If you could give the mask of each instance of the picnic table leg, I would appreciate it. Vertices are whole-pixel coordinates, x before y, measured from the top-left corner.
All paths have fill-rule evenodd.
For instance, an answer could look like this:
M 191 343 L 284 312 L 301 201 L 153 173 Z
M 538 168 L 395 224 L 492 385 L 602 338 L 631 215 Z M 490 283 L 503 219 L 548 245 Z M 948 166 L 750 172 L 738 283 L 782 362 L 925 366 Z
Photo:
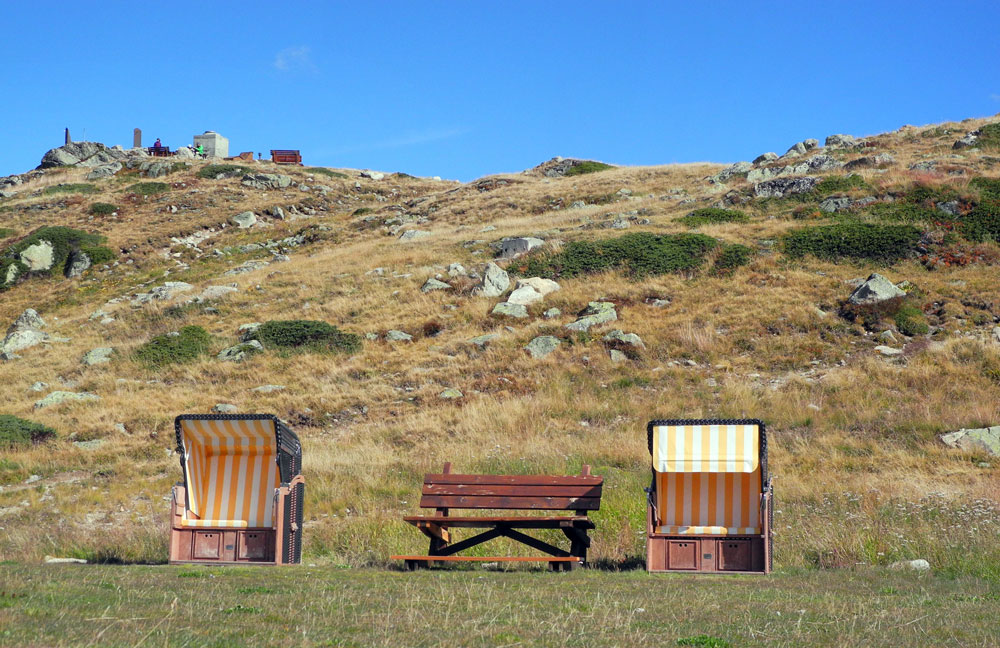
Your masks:
M 564 533 L 571 542 L 570 555 L 581 558 L 581 564 L 585 566 L 587 561 L 587 553 L 590 543 L 590 539 L 585 530 L 575 527 L 562 529 Z M 573 563 L 567 563 L 567 570 L 571 569 L 576 565 Z

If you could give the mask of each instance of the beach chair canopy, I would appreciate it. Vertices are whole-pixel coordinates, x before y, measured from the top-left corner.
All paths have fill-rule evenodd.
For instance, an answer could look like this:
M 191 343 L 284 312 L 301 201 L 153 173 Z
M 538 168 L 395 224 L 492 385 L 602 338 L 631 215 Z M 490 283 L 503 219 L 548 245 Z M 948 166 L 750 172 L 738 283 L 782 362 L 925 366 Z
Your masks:
M 655 511 L 656 533 L 681 534 L 735 535 L 761 533 L 760 507 L 762 490 L 766 479 L 766 443 L 763 424 L 756 420 L 698 422 L 678 420 L 674 421 L 652 421 L 648 428 L 654 480 L 651 501 Z
M 177 418 L 175 426 L 186 494 L 186 509 L 180 525 L 190 527 L 237 528 L 273 528 L 275 515 L 273 510 L 275 489 L 301 471 L 301 447 L 295 434 L 272 415 L 185 415 Z

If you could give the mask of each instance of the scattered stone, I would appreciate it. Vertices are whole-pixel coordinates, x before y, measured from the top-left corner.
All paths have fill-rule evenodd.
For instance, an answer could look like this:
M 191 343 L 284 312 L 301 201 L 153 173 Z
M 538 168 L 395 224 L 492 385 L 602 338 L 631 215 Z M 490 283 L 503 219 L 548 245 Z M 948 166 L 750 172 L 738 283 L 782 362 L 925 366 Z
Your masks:
M 217 355 L 218 360 L 229 362 L 241 362 L 256 353 L 262 352 L 264 349 L 263 345 L 257 340 L 251 340 L 226 348 Z
M 203 303 L 209 301 L 216 300 L 228 295 L 238 292 L 238 287 L 234 284 L 229 285 L 215 285 L 206 287 L 200 294 L 191 300 L 196 303 Z
M 100 400 L 100 397 L 92 393 L 82 392 L 54 391 L 42 399 L 34 403 L 34 409 L 40 409 L 51 406 L 59 405 L 67 402 L 88 401 L 93 401 Z
M 712 176 L 708 178 L 709 183 L 720 184 L 726 182 L 732 177 L 748 173 L 753 167 L 753 163 L 742 161 L 733 164 Z
M 393 329 L 386 332 L 386 340 L 394 342 L 409 342 L 413 339 L 412 335 L 406 333 L 402 331 Z
M 629 347 L 635 349 L 644 349 L 645 345 L 638 334 L 630 333 L 626 334 L 620 329 L 614 329 L 601 339 L 610 346 L 617 347 Z
M 556 282 L 549 279 L 537 277 L 531 277 L 533 278 L 519 279 L 516 284 L 516 288 L 520 288 L 525 286 L 529 286 L 539 293 L 543 297 L 560 290 L 560 285 Z
M 253 338 L 254 335 L 260 327 L 262 323 L 256 322 L 246 323 L 239 326 L 237 330 L 237 334 L 241 342 L 246 342 Z
M 885 330 L 878 336 L 880 341 L 886 342 L 888 344 L 896 344 L 898 341 L 895 336 L 891 330 Z
M 599 324 L 617 320 L 618 318 L 614 303 L 610 302 L 595 302 L 588 303 L 587 308 L 580 312 L 577 320 L 564 326 L 569 330 L 582 331 L 588 331 L 591 327 Z
M 476 296 L 489 297 L 497 297 L 506 292 L 510 285 L 510 281 L 509 276 L 506 271 L 496 264 L 491 262 L 486 266 L 481 284 L 473 289 L 472 294 Z
M 112 176 L 123 168 L 123 165 L 119 162 L 111 162 L 113 163 L 104 164 L 93 168 L 91 172 L 87 174 L 86 179 L 89 180 L 96 180 L 106 178 Z
M 543 358 L 555 351 L 561 345 L 561 340 L 554 336 L 547 335 L 536 337 L 524 347 L 528 352 L 532 358 L 539 359 Z
M 483 350 L 494 340 L 498 339 L 501 336 L 498 334 L 486 334 L 468 339 L 467 342 L 476 346 Z
M 42 392 L 49 388 L 49 384 L 44 382 L 39 381 L 34 383 L 30 388 L 31 391 L 38 392 Z
M 651 297 L 645 300 L 645 303 L 656 308 L 664 308 L 671 303 L 669 299 L 663 299 Z
M 851 170 L 861 168 L 877 168 L 895 163 L 895 159 L 891 154 L 885 153 L 880 153 L 875 155 L 862 157 L 848 162 L 844 166 L 845 170 Z
M 234 414 L 238 412 L 238 409 L 235 405 L 226 403 L 218 403 L 212 407 L 212 412 L 216 413 L 225 414 Z
M 369 179 L 377 181 L 381 180 L 385 177 L 384 173 L 366 170 L 359 173 L 360 177 Z
M 978 143 L 980 131 L 976 130 L 968 133 L 953 144 L 953 149 L 959 150 L 961 149 L 975 147 Z
M 261 260 L 249 260 L 240 265 L 225 272 L 222 276 L 235 276 L 252 272 L 263 268 L 269 265 L 269 262 Z
M 403 232 L 399 237 L 397 241 L 403 243 L 410 242 L 431 236 L 431 232 L 417 229 L 413 229 Z
M 914 560 L 907 560 L 894 562 L 889 565 L 889 569 L 899 570 L 926 571 L 930 570 L 930 565 L 928 561 L 924 559 L 916 559 Z
M 46 555 L 43 560 L 47 564 L 88 564 L 86 559 L 74 558 L 55 557 Z
M 125 434 L 130 434 L 126 427 L 124 423 L 115 423 L 114 429 L 116 433 Z
M 616 363 L 622 363 L 628 361 L 628 356 L 620 350 L 614 349 L 609 350 L 609 355 L 612 361 Z
M 875 347 L 875 351 L 880 354 L 886 357 L 897 357 L 902 355 L 903 351 L 899 349 L 881 345 Z
M 562 314 L 560 309 L 554 307 L 547 310 L 542 314 L 545 319 L 553 319 L 558 317 Z
M 544 241 L 538 238 L 530 237 L 519 237 L 515 238 L 504 238 L 500 243 L 500 247 L 499 254 L 500 258 L 511 259 L 528 252 L 543 245 Z
M 508 297 L 507 302 L 513 304 L 529 305 L 542 300 L 543 296 L 535 288 L 530 285 L 522 285 L 514 290 Z
M 94 450 L 98 449 L 106 444 L 106 441 L 103 439 L 93 439 L 95 440 L 83 441 L 74 441 L 73 444 L 76 447 L 85 450 Z
M 438 280 L 434 278 L 430 278 L 422 285 L 421 290 L 424 294 L 432 291 L 447 290 L 452 289 L 452 286 L 447 283 Z
M 490 314 L 497 316 L 517 318 L 519 319 L 528 317 L 527 308 L 522 304 L 516 304 L 505 302 L 497 303 Z
M 251 211 L 245 211 L 231 217 L 230 221 L 241 229 L 246 229 L 252 227 L 257 221 L 255 214 Z
M 46 240 L 40 240 L 39 242 L 29 246 L 19 253 L 19 260 L 27 267 L 29 272 L 37 272 L 50 270 L 54 262 L 54 249 L 52 243 Z
M 961 213 L 961 205 L 958 201 L 955 200 L 951 201 L 938 202 L 935 206 L 937 210 L 942 212 L 951 216 L 959 216 Z
M 823 200 L 819 205 L 820 211 L 827 213 L 832 213 L 848 209 L 851 205 L 852 202 L 850 198 L 846 197 L 830 197 Z
M 831 148 L 843 148 L 852 147 L 856 144 L 856 140 L 852 135 L 838 134 L 828 136 L 825 140 L 825 146 Z
M 46 324 L 34 309 L 29 308 L 22 313 L 9 328 L 0 348 L 5 357 L 13 357 L 17 352 L 50 340 L 49 335 L 41 331 Z
M 288 175 L 272 174 L 248 174 L 243 176 L 242 180 L 242 184 L 249 187 L 262 190 L 288 188 L 291 184 L 292 180 Z
M 463 398 L 464 394 L 460 390 L 453 388 L 447 388 L 439 393 L 439 397 L 443 399 L 450 400 Z
M 789 195 L 807 193 L 813 190 L 818 182 L 818 178 L 808 176 L 803 177 L 789 178 L 777 178 L 756 184 L 754 187 L 754 192 L 757 197 L 768 198 L 780 198 Z
M 992 339 L 994 343 L 1000 344 L 1000 326 L 995 326 L 992 331 Z
M 192 290 L 194 287 L 190 284 L 183 282 L 165 282 L 163 285 L 155 288 L 148 293 L 140 293 L 135 295 L 131 302 L 132 306 L 139 306 L 156 301 L 164 301 L 172 299 L 182 293 Z
M 92 261 L 89 255 L 81 250 L 73 250 L 70 254 L 65 275 L 69 278 L 75 278 L 79 277 L 92 266 Z
M 39 481 L 42 479 L 40 475 L 35 474 L 31 474 L 24 482 L 24 484 L 31 484 Z
M 992 427 L 972 429 L 964 429 L 941 435 L 940 439 L 946 445 L 952 448 L 973 452 L 985 452 L 990 455 L 1000 457 L 1000 426 L 992 426 Z
M 283 385 L 278 385 L 268 384 L 251 389 L 251 391 L 259 393 L 271 393 L 284 390 L 287 388 Z
M 877 273 L 873 273 L 867 279 L 852 292 L 847 301 L 851 304 L 858 305 L 874 304 L 899 297 L 905 297 L 906 293 L 901 290 L 885 277 Z
M 458 263 L 452 263 L 447 267 L 447 272 L 450 277 L 455 277 L 466 276 L 468 273 L 466 269 L 462 264 Z
M 93 366 L 93 365 L 109 363 L 114 352 L 114 349 L 109 347 L 103 347 L 99 348 L 96 348 L 86 353 L 83 357 L 81 361 L 85 366 Z
M 762 164 L 762 163 L 774 161 L 779 159 L 779 157 L 776 153 L 772 152 L 766 152 L 753 160 L 753 164 L 756 165 Z

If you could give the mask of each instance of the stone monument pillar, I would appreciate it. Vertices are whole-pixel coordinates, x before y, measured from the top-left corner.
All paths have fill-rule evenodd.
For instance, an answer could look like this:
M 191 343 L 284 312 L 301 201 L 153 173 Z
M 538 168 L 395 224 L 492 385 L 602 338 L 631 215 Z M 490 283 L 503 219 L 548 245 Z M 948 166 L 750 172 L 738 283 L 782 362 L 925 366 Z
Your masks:
M 141 143 L 141 129 L 135 127 L 133 134 L 133 148 L 141 148 L 142 144 Z
M 70 136 L 70 132 L 68 128 L 65 128 L 65 139 L 64 144 L 68 144 L 72 141 Z

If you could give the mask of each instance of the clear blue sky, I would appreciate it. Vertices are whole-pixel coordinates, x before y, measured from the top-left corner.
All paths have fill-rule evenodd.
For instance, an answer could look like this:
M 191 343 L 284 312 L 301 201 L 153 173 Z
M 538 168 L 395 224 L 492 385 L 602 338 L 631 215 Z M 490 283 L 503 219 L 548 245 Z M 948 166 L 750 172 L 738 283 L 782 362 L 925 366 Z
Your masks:
M 159 137 L 168 145 L 190 144 L 192 135 L 210 129 L 229 137 L 231 152 L 300 148 L 307 164 L 376 169 L 467 180 L 491 173 L 523 170 L 557 154 L 631 165 L 750 159 L 768 149 L 780 153 L 797 140 L 836 133 L 869 134 L 911 125 L 1000 113 L 1000 2 L 849 2 L 627 2 L 623 1 L 439 2 L 424 1 L 330 2 L 267 1 L 75 2 L 13 2 L 4 5 L 0 59 L 6 63 L 0 81 L 0 176 L 36 167 L 45 150 L 61 144 L 65 126 L 75 138 L 131 146 L 132 128 L 142 127 L 146 144 Z

